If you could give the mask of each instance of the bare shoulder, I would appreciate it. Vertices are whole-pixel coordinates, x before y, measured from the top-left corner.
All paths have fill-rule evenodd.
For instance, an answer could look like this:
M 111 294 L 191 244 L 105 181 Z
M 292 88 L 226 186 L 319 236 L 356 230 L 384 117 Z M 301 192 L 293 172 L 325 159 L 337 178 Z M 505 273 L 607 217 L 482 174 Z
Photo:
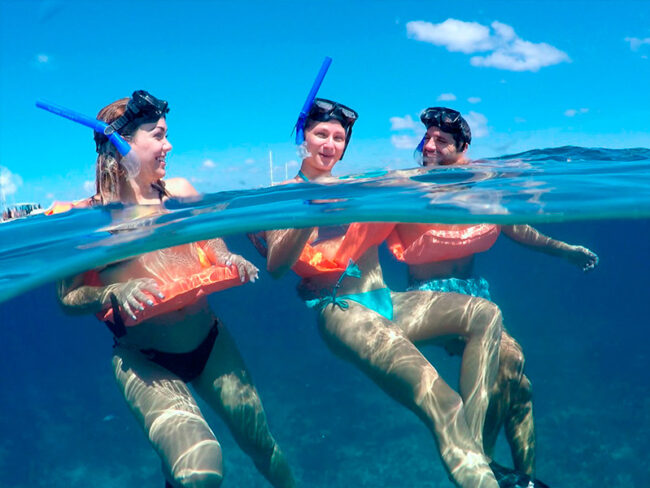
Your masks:
M 200 194 L 187 179 L 183 178 L 171 178 L 166 180 L 165 181 L 165 187 L 169 193 L 175 197 L 187 197 L 196 196 Z

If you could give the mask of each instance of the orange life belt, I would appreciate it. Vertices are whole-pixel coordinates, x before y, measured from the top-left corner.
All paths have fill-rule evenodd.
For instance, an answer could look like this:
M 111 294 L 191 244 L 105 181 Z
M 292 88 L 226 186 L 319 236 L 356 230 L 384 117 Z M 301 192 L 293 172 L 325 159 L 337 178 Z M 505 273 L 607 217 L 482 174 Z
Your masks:
M 45 210 L 44 214 L 49 216 L 52 215 L 66 212 L 74 208 L 86 208 L 90 206 L 87 199 L 83 199 L 75 202 L 70 202 L 54 201 L 47 210 Z
M 311 243 L 306 244 L 299 258 L 292 268 L 295 273 L 304 278 L 308 278 L 325 273 L 333 272 L 342 273 L 346 268 L 350 259 L 356 261 L 371 247 L 382 243 L 394 227 L 395 223 L 351 223 L 348 228 L 339 246 L 335 249 L 318 243 L 312 246 Z
M 422 226 L 422 232 L 419 237 L 410 243 L 403 243 L 396 227 L 388 238 L 388 245 L 391 252 L 398 260 L 411 264 L 422 264 L 462 258 L 488 250 L 495 242 L 500 232 L 500 226 L 493 224 L 454 224 L 450 225 L 444 224 L 401 224 Z
M 194 243 L 198 252 L 202 270 L 189 275 L 175 278 L 171 281 L 159 283 L 159 288 L 164 297 L 163 300 L 144 291 L 144 292 L 153 302 L 154 306 L 145 306 L 143 311 L 135 311 L 136 321 L 122 312 L 121 316 L 125 326 L 133 326 L 152 317 L 181 309 L 212 293 L 243 284 L 238 273 L 237 267 L 233 265 L 229 267 L 222 264 L 215 263 L 203 249 L 200 243 Z M 96 271 L 90 271 L 84 277 L 85 284 L 92 286 L 102 286 L 99 275 Z M 95 315 L 102 321 L 114 322 L 114 310 L 110 308 Z

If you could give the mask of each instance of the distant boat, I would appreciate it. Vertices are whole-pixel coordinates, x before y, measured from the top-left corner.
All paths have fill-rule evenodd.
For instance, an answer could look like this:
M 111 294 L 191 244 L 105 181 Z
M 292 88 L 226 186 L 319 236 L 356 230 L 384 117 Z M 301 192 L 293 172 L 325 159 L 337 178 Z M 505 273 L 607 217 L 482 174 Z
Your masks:
M 40 213 L 43 211 L 42 206 L 38 203 L 19 203 L 8 206 L 2 210 L 2 214 L 0 220 L 2 222 L 19 218 L 25 217 L 31 214 L 36 213 Z

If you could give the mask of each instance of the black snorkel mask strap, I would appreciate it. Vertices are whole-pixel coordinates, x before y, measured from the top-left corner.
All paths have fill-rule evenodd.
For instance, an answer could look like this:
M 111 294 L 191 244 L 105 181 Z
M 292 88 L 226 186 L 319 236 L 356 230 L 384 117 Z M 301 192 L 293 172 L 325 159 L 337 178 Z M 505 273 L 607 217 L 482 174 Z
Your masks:
M 127 105 L 125 113 L 113 122 L 105 129 L 104 134 L 108 136 L 123 129 L 126 125 L 136 119 L 145 117 L 156 118 L 162 117 L 169 112 L 168 102 L 163 100 L 158 99 L 143 89 L 133 92 L 133 93 Z

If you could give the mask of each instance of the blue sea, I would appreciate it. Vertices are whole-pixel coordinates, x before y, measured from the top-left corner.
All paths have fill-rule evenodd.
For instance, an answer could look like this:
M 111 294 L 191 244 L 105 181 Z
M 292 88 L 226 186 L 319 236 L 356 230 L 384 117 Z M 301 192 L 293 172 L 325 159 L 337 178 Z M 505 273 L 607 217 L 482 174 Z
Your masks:
M 151 250 L 219 235 L 224 236 L 230 248 L 263 269 L 265 265 L 244 234 L 254 230 L 363 221 L 528 223 L 556 239 L 588 247 L 600 256 L 600 264 L 587 274 L 562 260 L 526 249 L 502 236 L 491 250 L 476 257 L 476 273 L 489 280 L 492 297 L 502 310 L 507 329 L 524 346 L 527 373 L 533 384 L 537 439 L 537 476 L 552 487 L 621 488 L 650 486 L 650 392 L 648 343 L 650 338 L 650 149 L 613 150 L 566 147 L 505 156 L 461 168 L 444 168 L 419 176 L 378 173 L 348 177 L 332 185 L 303 184 L 244 191 L 208 194 L 199 200 L 167 203 L 169 212 L 123 233 L 112 230 L 133 228 L 129 208 L 119 207 L 75 211 L 50 217 L 39 215 L 0 224 L 0 321 L 2 414 L 0 418 L 0 486 L 8 488 L 47 487 L 163 487 L 159 461 L 115 386 L 110 365 L 112 339 L 107 329 L 92 316 L 65 316 L 56 301 L 54 281 L 65 276 Z M 294 290 L 299 278 L 291 273 L 276 281 L 263 271 L 259 281 L 209 296 L 213 308 L 234 335 L 263 400 L 272 431 L 283 448 L 301 487 L 450 487 L 430 433 L 414 415 L 389 398 L 357 369 L 332 355 L 317 334 L 314 312 L 305 307 Z M 269 487 L 215 413 L 200 403 L 224 450 L 225 487 Z M 460 361 L 433 347 L 422 350 L 451 385 L 456 385 Z M 406 288 L 406 271 L 381 247 L 380 256 L 387 284 L 396 291 Z M 502 464 L 511 465 L 506 440 L 500 439 L 495 458 Z

